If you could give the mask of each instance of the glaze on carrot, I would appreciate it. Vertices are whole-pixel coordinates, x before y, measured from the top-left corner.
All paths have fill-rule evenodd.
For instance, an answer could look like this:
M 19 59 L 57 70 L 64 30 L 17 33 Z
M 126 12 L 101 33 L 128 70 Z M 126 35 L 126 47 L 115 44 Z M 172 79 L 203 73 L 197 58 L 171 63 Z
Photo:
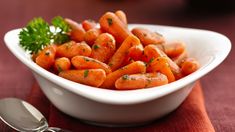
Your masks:
M 104 88 L 113 89 L 115 86 L 115 81 L 122 76 L 126 74 L 132 74 L 141 73 L 145 73 L 146 71 L 146 67 L 144 63 L 140 61 L 136 61 L 117 70 L 112 72 L 113 73 L 108 74 L 104 82 L 101 87 Z
M 106 64 L 100 61 L 93 58 L 88 57 L 84 56 L 76 56 L 72 58 L 71 61 L 73 65 L 76 69 L 103 69 L 106 73 L 107 74 L 111 73 L 111 71 L 110 67 Z
M 63 71 L 59 73 L 59 76 L 64 78 L 78 83 L 85 84 L 90 86 L 99 87 L 104 81 L 106 77 L 105 71 L 102 69 L 87 69 L 83 70 L 71 70 Z
M 124 75 L 118 79 L 115 83 L 115 87 L 120 90 L 129 90 L 145 88 L 153 87 L 158 86 L 164 85 L 168 83 L 168 79 L 167 78 L 164 74 L 158 72 L 156 73 L 150 73 L 140 74 Z

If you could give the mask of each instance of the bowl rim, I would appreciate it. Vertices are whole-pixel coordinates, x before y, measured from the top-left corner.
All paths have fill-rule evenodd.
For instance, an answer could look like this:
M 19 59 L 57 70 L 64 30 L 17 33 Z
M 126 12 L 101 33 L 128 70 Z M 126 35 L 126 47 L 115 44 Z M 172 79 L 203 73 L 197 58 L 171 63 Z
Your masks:
M 76 94 L 84 97 L 98 102 L 112 104 L 121 105 L 125 105 L 141 103 L 145 102 L 165 96 L 178 90 L 189 84 L 194 82 L 206 74 L 211 71 L 220 64 L 221 64 L 228 55 L 231 49 L 231 43 L 229 39 L 225 36 L 219 33 L 213 31 L 198 29 L 179 27 L 159 25 L 143 24 L 130 24 L 127 26 L 135 27 L 140 26 L 145 27 L 149 27 L 164 28 L 172 30 L 177 29 L 181 29 L 189 31 L 193 31 L 209 33 L 219 37 L 224 40 L 224 48 L 220 50 L 224 51 L 220 55 L 216 55 L 214 59 L 207 65 L 201 68 L 197 71 L 181 79 L 166 85 L 150 88 L 134 90 L 127 90 L 123 91 L 106 89 L 98 88 L 85 85 L 74 82 L 71 81 L 58 76 L 42 68 L 32 61 L 23 55 L 18 52 L 14 46 L 20 44 L 11 44 L 13 43 L 10 39 L 17 36 L 21 28 L 15 29 L 9 31 L 5 34 L 4 39 L 6 45 L 11 52 L 13 54 L 24 64 L 28 67 L 34 72 L 46 79 L 54 83 L 63 88 Z M 17 39 L 19 38 L 14 38 Z

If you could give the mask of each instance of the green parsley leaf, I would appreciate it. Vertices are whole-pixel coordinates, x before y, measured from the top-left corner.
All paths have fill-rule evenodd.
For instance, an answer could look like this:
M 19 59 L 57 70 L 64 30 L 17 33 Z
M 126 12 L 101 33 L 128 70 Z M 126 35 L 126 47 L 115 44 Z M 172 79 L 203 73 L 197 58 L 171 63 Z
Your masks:
M 98 45 L 94 45 L 94 48 L 95 50 L 99 48 L 99 46 Z
M 129 79 L 129 75 L 124 75 L 123 74 L 122 79 L 125 80 Z
M 84 73 L 84 78 L 88 76 L 89 70 L 85 70 Z
M 25 50 L 30 52 L 31 54 L 36 53 L 42 49 L 46 46 L 51 43 L 51 38 L 52 34 L 50 31 L 50 27 L 48 23 L 43 20 L 43 19 L 39 17 L 40 18 L 35 18 L 29 22 L 25 28 L 23 28 L 19 34 L 20 47 L 21 45 Z
M 113 24 L 113 20 L 111 18 L 107 18 L 107 23 L 108 21 L 109 26 Z
M 41 17 L 35 18 L 28 23 L 27 26 L 22 29 L 19 34 L 19 41 L 20 45 L 24 50 L 28 51 L 32 54 L 36 54 L 41 50 L 48 45 L 53 43 L 56 44 L 61 44 L 69 41 L 70 40 L 68 34 L 68 33 L 70 30 L 70 28 L 63 18 L 58 16 L 59 17 L 55 17 L 52 21 L 52 24 L 55 28 L 55 30 L 51 30 L 50 25 L 43 19 Z

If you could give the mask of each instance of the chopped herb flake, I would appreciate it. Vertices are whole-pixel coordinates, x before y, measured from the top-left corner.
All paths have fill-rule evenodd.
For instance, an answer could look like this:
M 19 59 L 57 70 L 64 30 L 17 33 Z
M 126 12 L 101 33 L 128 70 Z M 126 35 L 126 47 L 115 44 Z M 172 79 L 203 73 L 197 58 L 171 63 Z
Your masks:
M 46 54 L 44 55 L 49 56 L 50 54 L 50 52 L 48 51 L 44 53 Z
M 89 70 L 85 70 L 84 73 L 84 78 L 86 78 L 88 76 Z
M 98 45 L 94 45 L 94 47 L 93 47 L 95 50 L 99 48 L 99 46 Z
M 84 60 L 88 62 L 89 61 L 91 61 L 86 57 L 84 57 Z
M 124 75 L 123 74 L 122 79 L 125 80 L 129 79 L 129 76 L 128 75 Z
M 151 58 L 149 61 L 149 63 L 152 63 L 154 59 L 155 58 Z
M 108 21 L 109 26 L 113 24 L 113 20 L 111 18 L 107 18 L 107 23 Z
M 58 72 L 62 72 L 63 70 L 58 64 L 57 66 Z

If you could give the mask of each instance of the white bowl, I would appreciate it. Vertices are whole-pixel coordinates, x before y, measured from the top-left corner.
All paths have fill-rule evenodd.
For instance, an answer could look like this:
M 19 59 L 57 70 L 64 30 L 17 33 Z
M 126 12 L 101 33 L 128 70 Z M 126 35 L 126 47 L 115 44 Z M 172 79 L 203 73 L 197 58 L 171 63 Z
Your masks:
M 164 26 L 134 24 L 129 25 L 130 28 L 140 26 L 161 33 L 169 40 L 181 40 L 185 42 L 190 56 L 196 58 L 201 65 L 201 68 L 197 71 L 177 81 L 163 86 L 145 89 L 125 91 L 117 91 L 92 87 L 67 80 L 45 70 L 33 62 L 30 57 L 19 45 L 19 40 L 18 35 L 21 29 L 17 29 L 7 32 L 4 39 L 7 46 L 14 55 L 24 64 L 31 69 L 43 92 L 48 98 L 58 109 L 67 114 L 85 121 L 101 125 L 136 125 L 152 121 L 165 115 L 173 111 L 181 104 L 191 91 L 196 81 L 212 70 L 223 61 L 231 50 L 231 44 L 228 38 L 218 33 L 210 31 L 195 29 Z

